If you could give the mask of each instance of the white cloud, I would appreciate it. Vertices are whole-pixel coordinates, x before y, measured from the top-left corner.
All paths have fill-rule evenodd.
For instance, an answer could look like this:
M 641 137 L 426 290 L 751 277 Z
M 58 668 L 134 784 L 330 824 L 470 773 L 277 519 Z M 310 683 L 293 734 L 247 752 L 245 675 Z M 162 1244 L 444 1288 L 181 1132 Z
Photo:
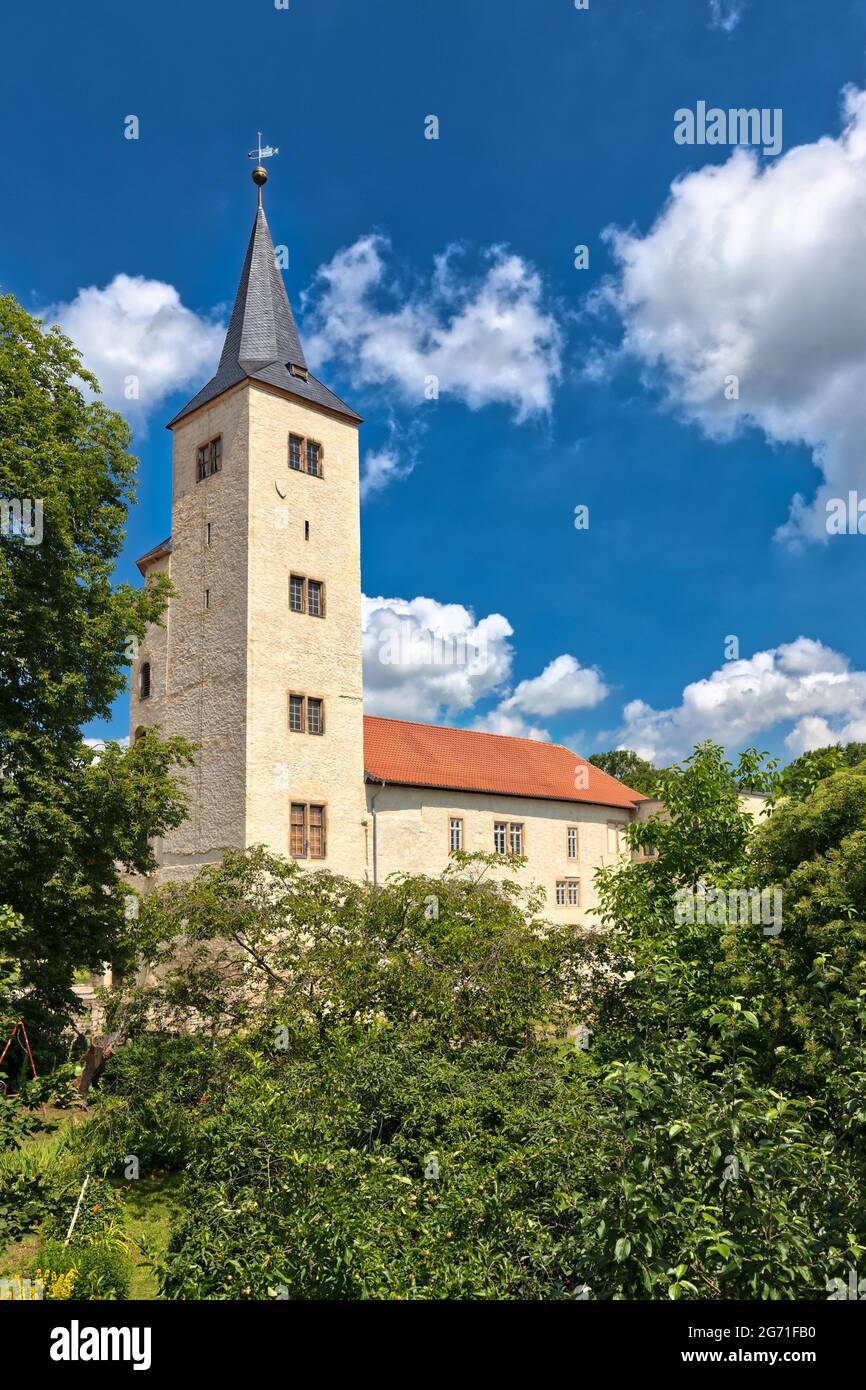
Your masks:
M 316 366 L 339 356 L 357 385 L 394 386 L 408 401 L 425 402 L 431 377 L 436 377 L 441 395 L 453 395 L 474 410 L 495 402 L 511 406 L 518 421 L 550 410 L 554 387 L 561 375 L 561 331 L 552 310 L 544 305 L 541 277 L 525 260 L 499 246 L 488 249 L 483 273 L 461 279 L 455 266 L 459 251 L 452 247 L 435 261 L 429 284 L 387 310 L 376 304 L 381 295 L 397 297 L 385 264 L 390 245 L 385 237 L 370 234 L 338 252 L 328 264 L 320 268 L 312 289 L 303 297 L 307 313 L 306 354 Z
M 367 713 L 430 721 L 471 711 L 481 701 L 500 695 L 497 705 L 487 713 L 476 715 L 472 728 L 544 741 L 551 737 L 547 729 L 531 720 L 533 716 L 548 717 L 570 710 L 594 707 L 609 693 L 596 667 L 584 668 L 568 653 L 553 659 L 539 676 L 522 681 L 509 693 L 513 656 L 511 625 L 502 614 L 491 614 L 477 621 L 473 612 L 459 603 L 444 604 L 430 598 L 363 598 L 362 612 L 365 706 Z
M 742 16 L 744 5 L 744 0 L 710 0 L 710 22 L 712 27 L 721 29 L 727 33 L 731 33 L 737 26 Z
M 575 657 L 564 653 L 551 661 L 539 676 L 521 681 L 511 696 L 502 702 L 501 709 L 505 711 L 513 710 L 544 717 L 555 716 L 565 711 L 593 707 L 604 700 L 609 692 L 597 667 L 582 667 Z
M 504 712 L 502 706 L 476 718 L 471 727 L 477 731 L 530 739 L 534 741 L 546 742 L 550 741 L 550 735 L 547 729 L 529 723 L 520 714 Z
M 824 479 L 810 505 L 799 494 L 792 499 L 790 517 L 778 534 L 783 540 L 827 539 L 825 502 L 829 497 L 846 497 L 849 489 L 866 491 L 866 236 L 866 93 L 848 88 L 844 95 L 844 127 L 841 136 L 794 148 L 762 167 L 753 153 L 738 149 L 724 164 L 707 166 L 674 183 L 670 199 L 647 236 L 615 230 L 609 234 L 620 272 L 601 298 L 614 304 L 624 321 L 624 346 L 666 389 L 670 402 L 714 438 L 730 438 L 746 425 L 758 426 L 771 442 L 808 445 Z M 739 377 L 739 400 L 725 399 L 726 377 Z
M 170 394 L 182 388 L 197 389 L 212 375 L 224 337 L 225 326 L 205 319 L 183 305 L 177 290 L 168 283 L 120 273 L 105 287 L 82 287 L 70 302 L 54 304 L 38 313 L 49 324 L 57 322 L 82 352 L 85 365 L 98 377 L 106 403 L 121 412 L 139 430 Z M 137 389 L 138 399 L 130 392 Z M 129 383 L 135 377 L 137 387 Z
M 609 692 L 597 667 L 582 667 L 575 657 L 569 654 L 562 654 L 551 661 L 538 676 L 520 681 L 512 693 L 501 700 L 496 708 L 476 718 L 473 727 L 488 732 L 506 734 L 548 742 L 551 736 L 546 728 L 530 722 L 527 716 L 553 717 L 567 711 L 594 707 L 605 699 Z
M 784 742 L 792 754 L 838 741 L 845 742 L 866 738 L 866 672 L 851 670 L 849 659 L 818 641 L 800 636 L 794 642 L 756 653 L 748 659 L 727 662 L 708 677 L 686 686 L 680 705 L 660 711 L 637 699 L 624 706 L 624 723 L 617 736 L 617 746 L 632 748 L 645 758 L 662 761 L 687 754 L 696 743 L 712 737 L 734 751 L 769 731 L 791 726 Z
M 360 494 L 362 502 L 372 495 L 387 488 L 392 482 L 402 480 L 413 471 L 414 462 L 401 459 L 399 454 L 393 447 L 386 447 L 376 451 L 368 452 L 363 458 L 360 480 Z
M 459 603 L 446 604 L 421 596 L 412 599 L 363 597 L 362 609 L 365 705 L 368 713 L 434 722 L 444 712 L 453 715 L 465 711 L 500 688 L 510 675 L 513 652 L 508 640 L 514 632 L 502 614 L 492 614 L 477 621 L 473 613 Z

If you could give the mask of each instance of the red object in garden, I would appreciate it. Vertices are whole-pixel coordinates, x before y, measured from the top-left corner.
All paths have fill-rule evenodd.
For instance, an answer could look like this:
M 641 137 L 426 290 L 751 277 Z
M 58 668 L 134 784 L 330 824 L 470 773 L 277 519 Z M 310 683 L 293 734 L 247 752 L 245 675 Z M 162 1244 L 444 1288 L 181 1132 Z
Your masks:
M 11 1034 L 0 1056 L 0 1067 L 1 1067 L 8 1051 L 19 1032 L 23 1038 L 23 1043 L 18 1042 L 23 1048 L 30 1063 L 34 1079 L 37 1074 L 25 1026 L 23 1020 L 18 1020 L 14 1026 Z

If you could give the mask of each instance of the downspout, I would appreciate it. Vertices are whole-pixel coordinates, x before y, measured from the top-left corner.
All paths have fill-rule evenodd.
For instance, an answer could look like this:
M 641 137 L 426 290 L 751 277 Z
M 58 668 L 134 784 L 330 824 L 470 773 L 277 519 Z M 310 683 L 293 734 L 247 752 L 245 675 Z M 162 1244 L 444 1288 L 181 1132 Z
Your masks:
M 373 881 L 374 887 L 378 885 L 378 852 L 377 829 L 377 813 L 375 803 L 378 796 L 386 784 L 385 779 L 376 779 L 382 782 L 376 792 L 371 795 L 370 804 L 373 826 L 373 845 L 372 849 L 373 865 Z M 369 778 L 370 782 L 375 779 Z

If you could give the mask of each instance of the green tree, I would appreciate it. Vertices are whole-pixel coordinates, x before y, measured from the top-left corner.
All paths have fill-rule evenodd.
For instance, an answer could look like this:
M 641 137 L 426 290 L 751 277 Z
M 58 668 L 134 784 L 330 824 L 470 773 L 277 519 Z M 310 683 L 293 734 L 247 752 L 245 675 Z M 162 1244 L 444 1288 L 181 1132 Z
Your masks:
M 610 775 L 621 781 L 631 788 L 649 797 L 657 797 L 669 774 L 667 769 L 659 769 L 633 751 L 626 749 L 616 749 L 591 755 L 588 761 Z
M 837 744 L 806 752 L 783 769 L 779 775 L 777 791 L 783 795 L 801 799 L 809 795 L 820 781 L 844 767 L 853 767 L 866 760 L 866 743 L 854 742 L 845 745 Z
M 129 452 L 129 429 L 121 417 L 84 393 L 99 391 L 71 342 L 57 329 L 46 331 L 9 296 L 0 298 L 0 496 L 6 499 L 0 551 L 0 608 L 4 617 L 0 650 L 0 898 L 22 917 L 25 930 L 16 945 L 21 987 L 42 1019 L 37 1035 L 65 1013 L 74 968 L 97 965 L 122 951 L 124 936 L 123 891 L 117 870 L 145 872 L 154 864 L 147 840 L 182 821 L 185 803 L 168 770 L 191 760 L 189 744 L 150 737 L 126 753 L 114 744 L 97 757 L 82 741 L 81 728 L 93 719 L 108 717 L 113 700 L 125 689 L 131 642 L 162 616 L 169 590 L 164 576 L 142 590 L 113 583 L 113 571 L 123 543 L 126 512 L 134 497 L 135 460 Z M 19 514 L 27 521 L 39 503 L 42 536 L 17 524 Z

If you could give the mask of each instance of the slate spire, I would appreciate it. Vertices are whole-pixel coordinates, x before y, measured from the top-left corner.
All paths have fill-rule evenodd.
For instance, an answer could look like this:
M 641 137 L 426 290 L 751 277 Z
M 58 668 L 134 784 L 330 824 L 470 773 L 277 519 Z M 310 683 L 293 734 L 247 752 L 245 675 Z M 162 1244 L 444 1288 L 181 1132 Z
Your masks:
M 267 365 L 278 362 L 288 367 L 307 368 L 291 305 L 276 261 L 274 247 L 264 211 L 260 203 L 257 209 L 231 317 L 216 376 L 238 365 L 249 375 Z
M 359 424 L 362 418 L 309 372 L 291 306 L 276 259 L 274 247 L 261 199 L 261 188 L 267 176 L 264 168 L 258 167 L 252 173 L 258 188 L 258 204 L 229 324 L 215 376 L 169 423 L 169 429 L 186 416 L 246 379 L 263 382 Z

